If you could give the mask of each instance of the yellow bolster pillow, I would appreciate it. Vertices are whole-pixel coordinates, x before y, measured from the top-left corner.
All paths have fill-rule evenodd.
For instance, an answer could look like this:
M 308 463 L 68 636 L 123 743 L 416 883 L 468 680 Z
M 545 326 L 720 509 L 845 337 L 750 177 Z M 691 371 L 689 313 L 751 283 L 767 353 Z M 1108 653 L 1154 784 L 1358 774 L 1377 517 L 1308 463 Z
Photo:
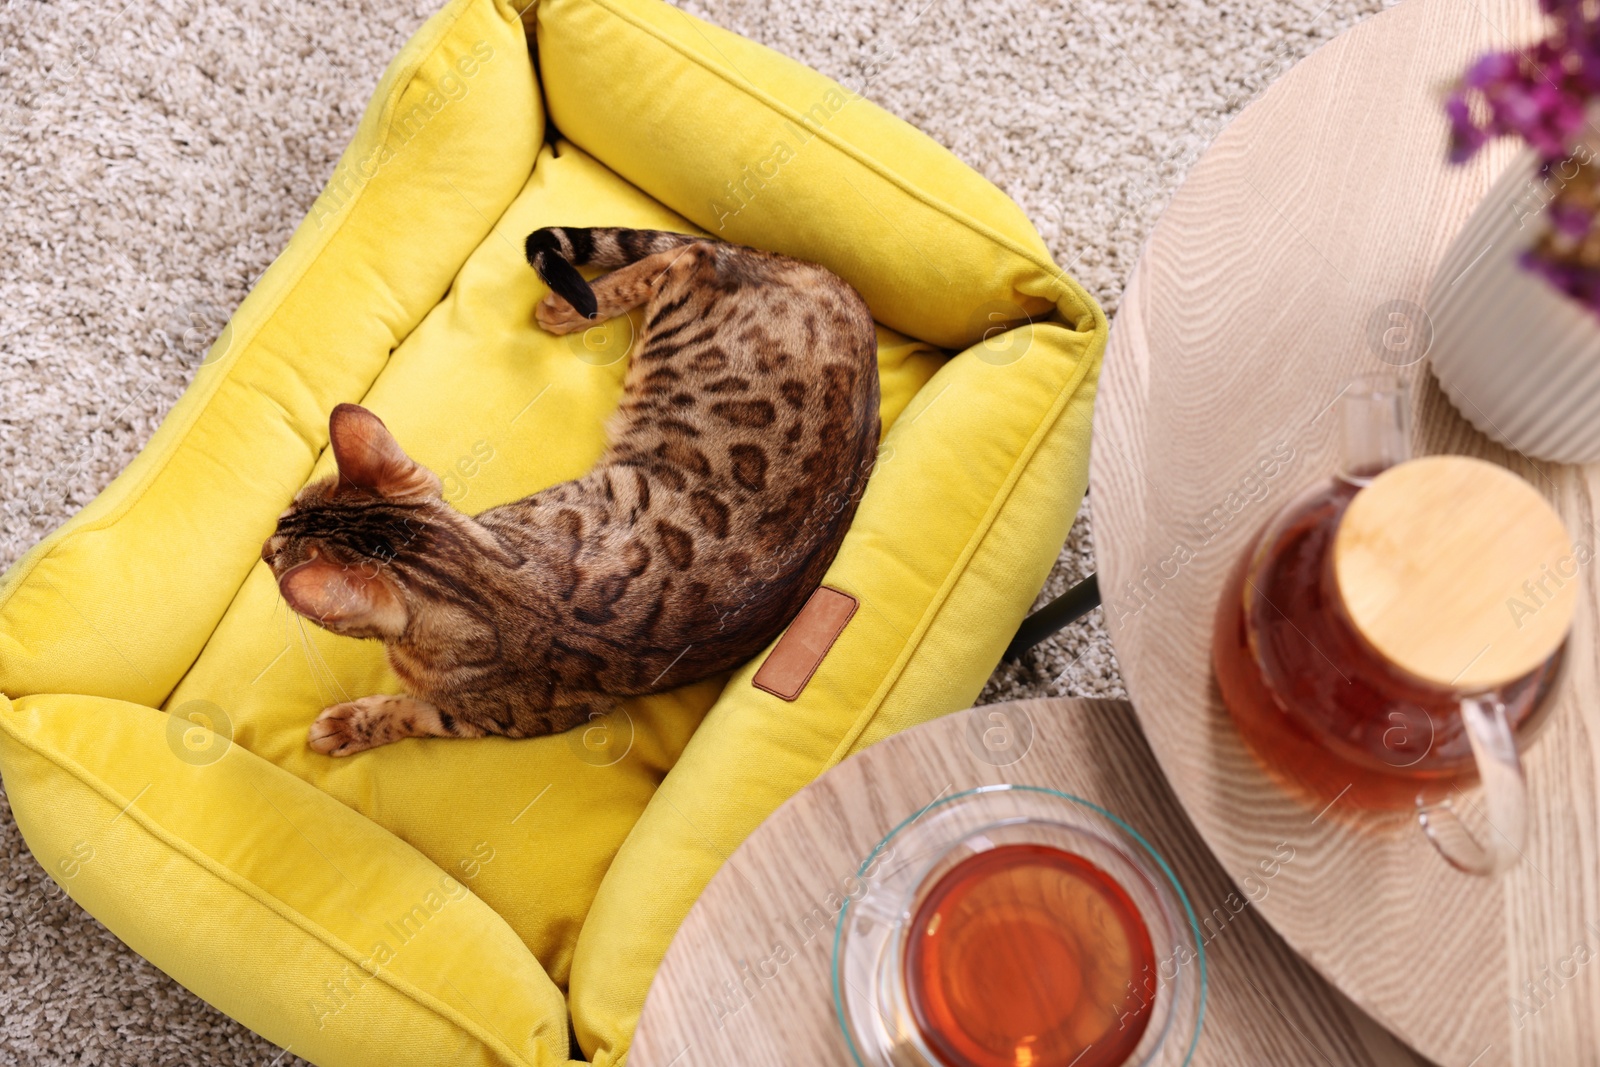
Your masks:
M 363 816 L 240 747 L 226 744 L 198 726 L 142 706 L 94 697 L 43 696 L 0 702 L 0 762 L 15 815 L 33 853 L 71 895 L 129 945 L 211 1003 L 263 1035 L 315 1063 L 371 1067 L 565 1064 L 568 1044 L 561 994 L 505 922 L 470 891 L 484 860 L 474 855 L 447 872 Z

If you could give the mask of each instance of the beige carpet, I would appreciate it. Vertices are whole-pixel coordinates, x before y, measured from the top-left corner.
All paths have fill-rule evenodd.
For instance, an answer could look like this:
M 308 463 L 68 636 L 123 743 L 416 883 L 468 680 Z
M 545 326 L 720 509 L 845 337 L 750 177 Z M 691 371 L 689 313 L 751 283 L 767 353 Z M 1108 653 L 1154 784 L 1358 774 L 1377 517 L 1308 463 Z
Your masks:
M 431 10 L 429 0 L 280 0 L 232 7 L 189 0 L 7 0 L 0 10 L 0 569 L 93 498 L 137 452 L 182 391 L 215 333 L 288 238 L 330 172 L 386 62 Z M 1060 261 L 1112 312 L 1141 245 L 1179 179 L 1224 122 L 1295 60 L 1383 4 L 1385 0 L 923 0 L 838 0 L 694 0 L 689 9 L 821 69 L 928 132 L 1018 200 Z M 58 892 L 28 854 L 0 797 L 0 1065 L 285 1065 L 301 1063 L 212 1010 L 133 953 Z M 1022 695 L 1122 695 L 1121 680 L 1098 612 L 990 681 L 986 701 Z M 1089 524 L 1081 518 L 1046 591 L 1052 595 L 1093 567 Z M 182 907 L 182 901 L 150 900 L 150 908 Z

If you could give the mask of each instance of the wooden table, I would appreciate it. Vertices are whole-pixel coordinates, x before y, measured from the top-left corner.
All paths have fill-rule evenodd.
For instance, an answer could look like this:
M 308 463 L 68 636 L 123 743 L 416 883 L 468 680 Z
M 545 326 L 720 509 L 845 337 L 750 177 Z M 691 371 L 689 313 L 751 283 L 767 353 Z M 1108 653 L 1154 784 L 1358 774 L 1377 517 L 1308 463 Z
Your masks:
M 1149 743 L 1202 837 L 1237 878 L 1278 840 L 1292 840 L 1299 854 L 1259 909 L 1293 947 L 1358 1004 L 1421 1052 L 1452 1067 L 1600 1063 L 1600 668 L 1594 575 L 1584 573 L 1568 691 L 1524 760 L 1535 795 L 1525 859 L 1499 882 L 1454 872 L 1429 849 L 1409 817 L 1357 819 L 1336 804 L 1323 817 L 1279 792 L 1247 754 L 1219 703 L 1209 667 L 1209 628 L 1224 574 L 1262 523 L 1296 491 L 1333 471 L 1337 449 L 1330 407 L 1348 377 L 1400 364 L 1373 336 L 1407 317 L 1424 344 L 1427 324 L 1419 313 L 1436 263 L 1517 146 L 1498 142 L 1467 167 L 1447 166 L 1440 92 L 1476 54 L 1534 40 L 1540 27 L 1534 0 L 1409 0 L 1346 33 L 1292 70 L 1238 117 L 1196 165 L 1152 234 L 1114 324 L 1097 410 L 1091 474 L 1101 586 L 1118 659 Z M 1403 368 L 1416 393 L 1418 451 L 1483 456 L 1523 474 L 1557 506 L 1576 540 L 1595 548 L 1600 469 L 1537 464 L 1493 444 L 1459 417 L 1421 363 Z
M 987 706 L 949 716 L 885 740 L 828 772 L 774 813 L 732 854 L 691 911 L 670 947 L 647 999 L 628 1062 L 634 1067 L 766 1067 L 770 1065 L 851 1065 L 851 1059 L 835 1019 L 830 972 L 834 925 L 845 883 L 887 831 L 940 796 L 999 781 L 1049 786 L 1096 802 L 1130 822 L 1174 868 L 1200 917 L 1211 982 L 1210 1002 L 1194 1065 L 1409 1065 L 1422 1063 L 1319 978 L 1276 937 L 1230 882 L 1193 832 L 1158 770 L 1126 702 L 1056 699 Z M 1000 768 L 980 757 L 982 732 L 998 711 L 1021 737 L 1030 723 L 1033 740 L 1020 760 Z M 783 941 L 793 956 L 773 972 L 774 946 Z M 1263 903 L 1275 897 L 1280 873 L 1255 892 Z M 1300 862 L 1297 854 L 1281 867 L 1286 872 Z

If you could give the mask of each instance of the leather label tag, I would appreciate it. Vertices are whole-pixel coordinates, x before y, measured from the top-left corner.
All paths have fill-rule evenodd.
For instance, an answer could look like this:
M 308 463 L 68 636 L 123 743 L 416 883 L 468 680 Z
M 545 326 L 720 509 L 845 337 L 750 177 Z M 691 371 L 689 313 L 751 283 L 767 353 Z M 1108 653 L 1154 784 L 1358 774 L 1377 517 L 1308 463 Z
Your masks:
M 755 687 L 791 702 L 797 699 L 846 625 L 857 610 L 858 602 L 855 597 L 822 585 L 813 593 L 751 680 Z

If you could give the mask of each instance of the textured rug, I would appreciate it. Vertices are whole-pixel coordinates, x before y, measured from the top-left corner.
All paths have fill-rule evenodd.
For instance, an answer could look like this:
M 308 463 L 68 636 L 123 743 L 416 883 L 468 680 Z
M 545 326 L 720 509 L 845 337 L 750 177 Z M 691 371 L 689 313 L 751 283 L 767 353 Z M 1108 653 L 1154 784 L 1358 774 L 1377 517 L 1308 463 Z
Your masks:
M 247 290 L 281 248 L 327 178 L 385 64 L 433 8 L 430 0 L 285 0 L 232 7 L 189 0 L 6 0 L 0 14 L 0 486 L 0 570 L 97 494 L 144 445 Z M 820 69 L 927 132 L 1019 201 L 1054 253 L 1114 315 L 1125 279 L 1154 221 L 1188 167 L 1228 119 L 1296 59 L 1385 4 L 1385 0 L 1071 0 L 1048 6 L 1029 0 L 838 0 L 692 0 L 687 9 Z M 0 795 L 0 1065 L 260 1065 L 301 1063 L 213 1010 L 133 953 L 60 893 L 29 856 Z M 992 678 L 985 702 L 1029 695 L 1124 695 L 1099 610 Z M 1093 569 L 1092 529 L 1087 505 L 1041 598 L 1053 596 Z

